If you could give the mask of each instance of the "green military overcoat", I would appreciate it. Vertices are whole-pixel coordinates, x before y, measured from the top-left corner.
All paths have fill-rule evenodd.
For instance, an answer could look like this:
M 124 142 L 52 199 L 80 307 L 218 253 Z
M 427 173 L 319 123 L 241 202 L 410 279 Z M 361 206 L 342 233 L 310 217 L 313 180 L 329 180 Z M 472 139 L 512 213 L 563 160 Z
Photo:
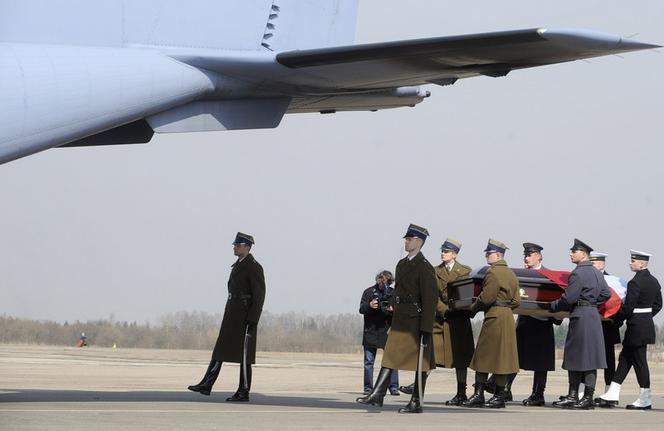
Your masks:
M 470 367 L 479 372 L 501 374 L 508 374 L 517 373 L 519 369 L 515 324 L 512 309 L 518 307 L 520 303 L 519 285 L 517 277 L 507 265 L 505 261 L 501 259 L 493 264 L 489 268 L 483 281 L 482 291 L 477 299 L 471 306 L 471 312 L 485 311 L 485 316 Z M 509 306 L 500 306 L 496 304 L 497 301 Z
M 235 263 L 232 268 L 228 283 L 228 297 L 218 338 L 212 354 L 212 359 L 223 362 L 230 362 L 241 363 L 243 359 L 245 332 L 248 323 L 251 329 L 251 335 L 248 339 L 247 362 L 251 364 L 255 363 L 256 347 L 256 326 L 260 317 L 265 297 L 265 280 L 262 266 L 256 261 L 252 255 L 248 254 L 243 260 Z
M 416 371 L 417 367 L 421 331 L 431 335 L 435 317 L 437 298 L 437 287 L 435 273 L 433 267 L 420 252 L 411 260 L 406 257 L 398 262 L 395 273 L 395 286 L 393 294 L 394 310 L 392 323 L 384 350 L 382 366 L 393 369 Z M 422 371 L 427 371 L 435 367 L 433 356 L 433 351 L 430 340 L 425 340 L 427 346 L 424 350 Z
M 472 269 L 456 261 L 449 272 L 444 263 L 435 268 L 438 291 L 437 311 L 433 331 L 434 354 L 437 366 L 448 368 L 467 368 L 472 358 L 474 351 L 474 341 L 469 311 L 463 310 L 449 310 L 448 303 L 448 293 L 447 288 L 448 284 L 461 279 L 467 278 Z

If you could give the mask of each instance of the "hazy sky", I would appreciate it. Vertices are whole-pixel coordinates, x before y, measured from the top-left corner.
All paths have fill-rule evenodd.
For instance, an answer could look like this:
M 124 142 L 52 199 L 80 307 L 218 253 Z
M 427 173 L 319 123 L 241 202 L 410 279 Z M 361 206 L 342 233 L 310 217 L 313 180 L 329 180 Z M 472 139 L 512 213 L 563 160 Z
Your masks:
M 544 246 L 545 266 L 571 271 L 567 252 L 575 236 L 608 254 L 608 272 L 630 279 L 628 249 L 634 248 L 654 253 L 650 270 L 664 281 L 662 126 L 664 107 L 664 52 L 658 50 L 513 72 L 506 78 L 479 77 L 460 81 L 452 87 L 427 87 L 433 95 L 416 107 L 370 113 L 308 114 L 286 115 L 279 129 L 156 136 L 149 145 L 50 150 L 0 167 L 1 222 L 0 227 L 0 313 L 20 317 L 66 321 L 105 318 L 113 314 L 117 320 L 153 320 L 164 313 L 185 310 L 223 311 L 229 269 L 234 260 L 230 243 L 238 230 L 255 235 L 254 255 L 265 267 L 268 292 L 265 308 L 271 312 L 302 311 L 313 313 L 357 312 L 361 291 L 372 284 L 376 271 L 393 268 L 402 254 L 404 232 L 410 222 L 427 227 L 432 234 L 423 251 L 433 264 L 439 263 L 439 247 L 447 235 L 465 243 L 458 259 L 474 267 L 484 263 L 482 250 L 490 236 L 510 245 L 507 260 L 513 266 L 521 266 L 521 242 L 532 241 Z M 536 27 L 577 27 L 635 36 L 640 41 L 664 44 L 664 1 L 538 1 L 514 0 L 465 2 L 360 0 L 357 43 Z

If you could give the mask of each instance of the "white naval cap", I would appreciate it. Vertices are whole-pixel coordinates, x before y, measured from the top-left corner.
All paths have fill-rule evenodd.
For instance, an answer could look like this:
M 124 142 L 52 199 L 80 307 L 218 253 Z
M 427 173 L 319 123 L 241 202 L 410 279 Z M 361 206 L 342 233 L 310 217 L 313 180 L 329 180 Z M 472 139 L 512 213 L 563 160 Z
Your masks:
M 589 260 L 592 261 L 605 261 L 608 256 L 608 254 L 606 253 L 593 251 L 590 253 Z
M 650 257 L 652 257 L 652 254 L 636 250 L 630 250 L 631 259 L 638 260 L 649 261 Z

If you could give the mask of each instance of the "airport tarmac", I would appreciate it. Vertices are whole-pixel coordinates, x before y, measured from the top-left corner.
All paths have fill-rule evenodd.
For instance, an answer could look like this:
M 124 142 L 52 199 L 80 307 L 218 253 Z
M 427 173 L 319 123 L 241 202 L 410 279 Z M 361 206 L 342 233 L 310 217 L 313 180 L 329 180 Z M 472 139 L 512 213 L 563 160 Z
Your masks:
M 225 364 L 212 395 L 207 397 L 186 390 L 186 386 L 198 382 L 209 360 L 208 351 L 86 348 L 10 345 L 0 345 L 0 430 L 157 430 L 170 429 L 207 430 L 214 429 L 317 430 L 360 429 L 364 430 L 450 428 L 457 430 L 484 428 L 500 430 L 660 430 L 664 427 L 664 363 L 651 364 L 654 409 L 650 411 L 629 411 L 622 408 L 577 411 L 561 410 L 550 407 L 525 407 L 515 402 L 500 410 L 458 408 L 445 406 L 444 401 L 452 396 L 456 388 L 453 371 L 438 368 L 429 379 L 425 399 L 425 413 L 418 415 L 399 415 L 396 410 L 408 401 L 408 396 L 387 396 L 384 408 L 364 408 L 354 402 L 362 387 L 362 354 L 349 355 L 290 353 L 259 353 L 254 371 L 254 383 L 250 403 L 227 403 L 223 400 L 237 388 L 239 368 L 236 364 Z M 567 390 L 566 373 L 560 370 L 550 375 L 546 395 L 548 404 Z M 513 388 L 515 399 L 521 400 L 530 393 L 532 373 L 524 372 L 516 380 Z M 621 407 L 638 397 L 638 386 L 630 373 L 621 396 Z M 409 383 L 413 376 L 412 372 L 400 373 L 401 384 Z M 598 379 L 604 387 L 601 371 Z

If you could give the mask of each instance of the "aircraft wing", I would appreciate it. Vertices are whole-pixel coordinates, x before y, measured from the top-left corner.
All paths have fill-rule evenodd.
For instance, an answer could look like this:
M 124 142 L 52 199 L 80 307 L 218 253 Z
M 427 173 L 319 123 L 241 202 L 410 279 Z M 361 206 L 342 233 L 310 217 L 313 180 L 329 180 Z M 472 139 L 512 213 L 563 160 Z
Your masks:
M 430 83 L 444 85 L 452 84 L 458 79 L 482 75 L 494 77 L 504 76 L 513 70 L 546 65 L 652 48 L 658 46 L 634 41 L 614 35 L 586 30 L 536 28 L 532 29 L 411 40 L 307 50 L 297 50 L 279 53 L 276 58 L 278 63 L 300 73 L 293 74 L 300 84 L 345 89 L 365 89 L 423 85 Z

